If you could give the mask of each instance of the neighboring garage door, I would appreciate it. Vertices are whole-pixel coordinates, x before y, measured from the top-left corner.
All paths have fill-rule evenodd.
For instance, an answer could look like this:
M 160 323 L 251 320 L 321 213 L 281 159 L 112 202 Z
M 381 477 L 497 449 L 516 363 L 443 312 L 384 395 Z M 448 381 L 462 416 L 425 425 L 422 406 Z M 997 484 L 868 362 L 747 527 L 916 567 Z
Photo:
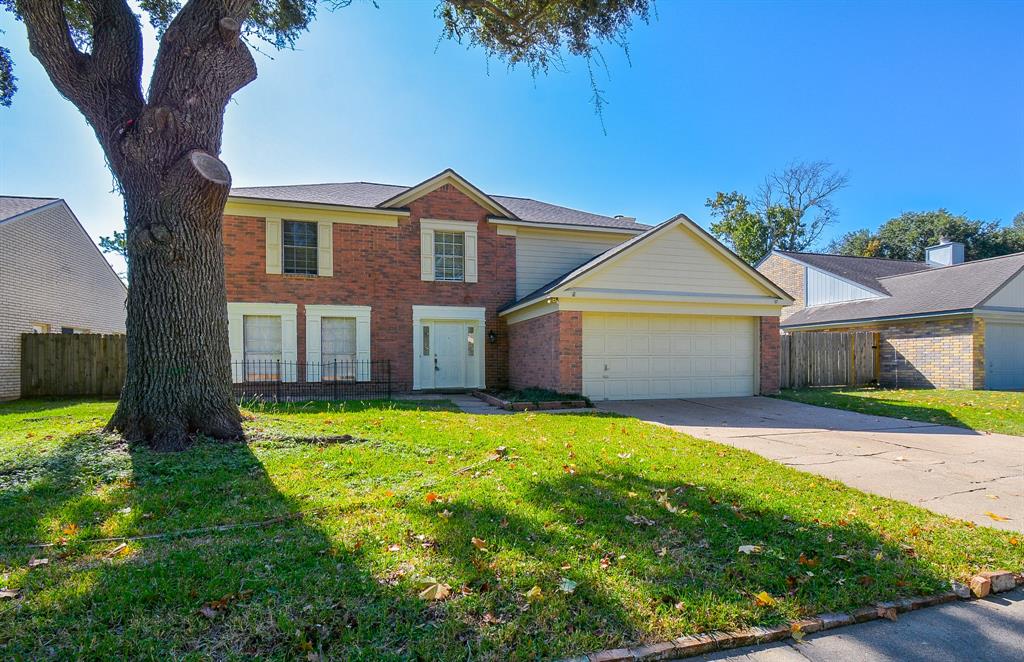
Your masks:
M 986 388 L 996 390 L 1024 389 L 1024 323 L 1001 322 L 987 321 L 986 326 L 985 350 L 986 364 Z
M 583 313 L 583 394 L 597 400 L 747 396 L 754 394 L 755 336 L 755 318 L 616 313 Z

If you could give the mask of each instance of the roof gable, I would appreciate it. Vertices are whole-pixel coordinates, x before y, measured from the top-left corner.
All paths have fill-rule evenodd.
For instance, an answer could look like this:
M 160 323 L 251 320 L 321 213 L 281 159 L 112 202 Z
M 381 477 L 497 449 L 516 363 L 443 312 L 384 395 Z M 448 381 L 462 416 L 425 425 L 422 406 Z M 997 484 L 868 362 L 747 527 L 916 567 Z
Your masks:
M 770 253 L 831 274 L 840 278 L 870 289 L 884 295 L 888 293 L 883 284 L 878 281 L 883 278 L 930 269 L 924 262 L 853 256 L 774 250 Z
M 445 185 L 451 185 L 492 213 L 502 217 L 514 219 L 518 217 L 497 201 L 473 185 L 453 170 L 449 168 L 434 176 L 376 205 L 381 208 L 404 207 L 419 198 Z
M 687 217 L 681 214 L 599 255 L 512 304 L 506 311 L 523 307 L 572 287 L 601 289 L 621 286 L 626 282 L 634 289 L 677 294 L 692 294 L 679 289 L 686 288 L 728 297 L 771 296 L 791 304 L 793 299 L 765 276 L 748 265 Z

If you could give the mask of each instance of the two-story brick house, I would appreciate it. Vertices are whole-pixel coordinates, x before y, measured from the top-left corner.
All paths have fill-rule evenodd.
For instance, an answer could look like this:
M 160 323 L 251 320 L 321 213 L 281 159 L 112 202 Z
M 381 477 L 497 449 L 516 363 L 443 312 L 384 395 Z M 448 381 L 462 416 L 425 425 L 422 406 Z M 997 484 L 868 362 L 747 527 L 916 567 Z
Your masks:
M 736 257 L 683 215 L 652 228 L 629 218 L 597 215 L 528 199 L 485 194 L 455 172 L 447 170 L 413 187 L 363 183 L 234 188 L 225 211 L 224 231 L 230 342 L 236 380 L 245 380 L 249 363 L 282 361 L 284 381 L 328 379 L 334 361 L 388 360 L 396 389 L 405 391 L 534 386 L 601 399 L 746 395 L 778 389 L 778 318 L 781 307 L 792 301 L 785 292 Z

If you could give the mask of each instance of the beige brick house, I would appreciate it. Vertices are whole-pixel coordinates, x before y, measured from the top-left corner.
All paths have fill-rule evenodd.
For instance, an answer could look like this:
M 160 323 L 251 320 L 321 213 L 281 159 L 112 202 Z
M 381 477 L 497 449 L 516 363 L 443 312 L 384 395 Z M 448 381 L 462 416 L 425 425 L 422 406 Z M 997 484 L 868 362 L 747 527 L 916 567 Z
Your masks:
M 64 201 L 60 199 L 0 196 L 0 399 L 18 398 L 20 394 L 20 338 L 22 333 L 123 333 L 125 329 L 125 305 L 127 290 Z
M 782 251 L 773 251 L 756 268 L 784 288 L 795 300 L 783 310 L 780 322 L 781 331 L 828 331 L 855 330 L 878 331 L 881 343 L 880 383 L 885 386 L 1007 390 L 1024 388 L 1024 253 L 964 263 L 964 245 L 952 241 L 928 248 L 926 260 L 921 262 Z

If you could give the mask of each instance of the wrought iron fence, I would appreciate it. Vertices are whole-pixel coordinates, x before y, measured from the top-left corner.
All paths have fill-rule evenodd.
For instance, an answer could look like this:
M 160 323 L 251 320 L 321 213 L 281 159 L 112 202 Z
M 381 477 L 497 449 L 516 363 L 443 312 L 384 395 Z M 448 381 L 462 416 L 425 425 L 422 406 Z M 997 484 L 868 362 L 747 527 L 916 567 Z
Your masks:
M 392 393 L 390 360 L 341 360 L 322 362 L 288 362 L 272 360 L 249 360 L 232 363 L 233 386 L 236 396 L 243 399 L 254 398 L 275 401 L 378 399 L 389 399 Z

